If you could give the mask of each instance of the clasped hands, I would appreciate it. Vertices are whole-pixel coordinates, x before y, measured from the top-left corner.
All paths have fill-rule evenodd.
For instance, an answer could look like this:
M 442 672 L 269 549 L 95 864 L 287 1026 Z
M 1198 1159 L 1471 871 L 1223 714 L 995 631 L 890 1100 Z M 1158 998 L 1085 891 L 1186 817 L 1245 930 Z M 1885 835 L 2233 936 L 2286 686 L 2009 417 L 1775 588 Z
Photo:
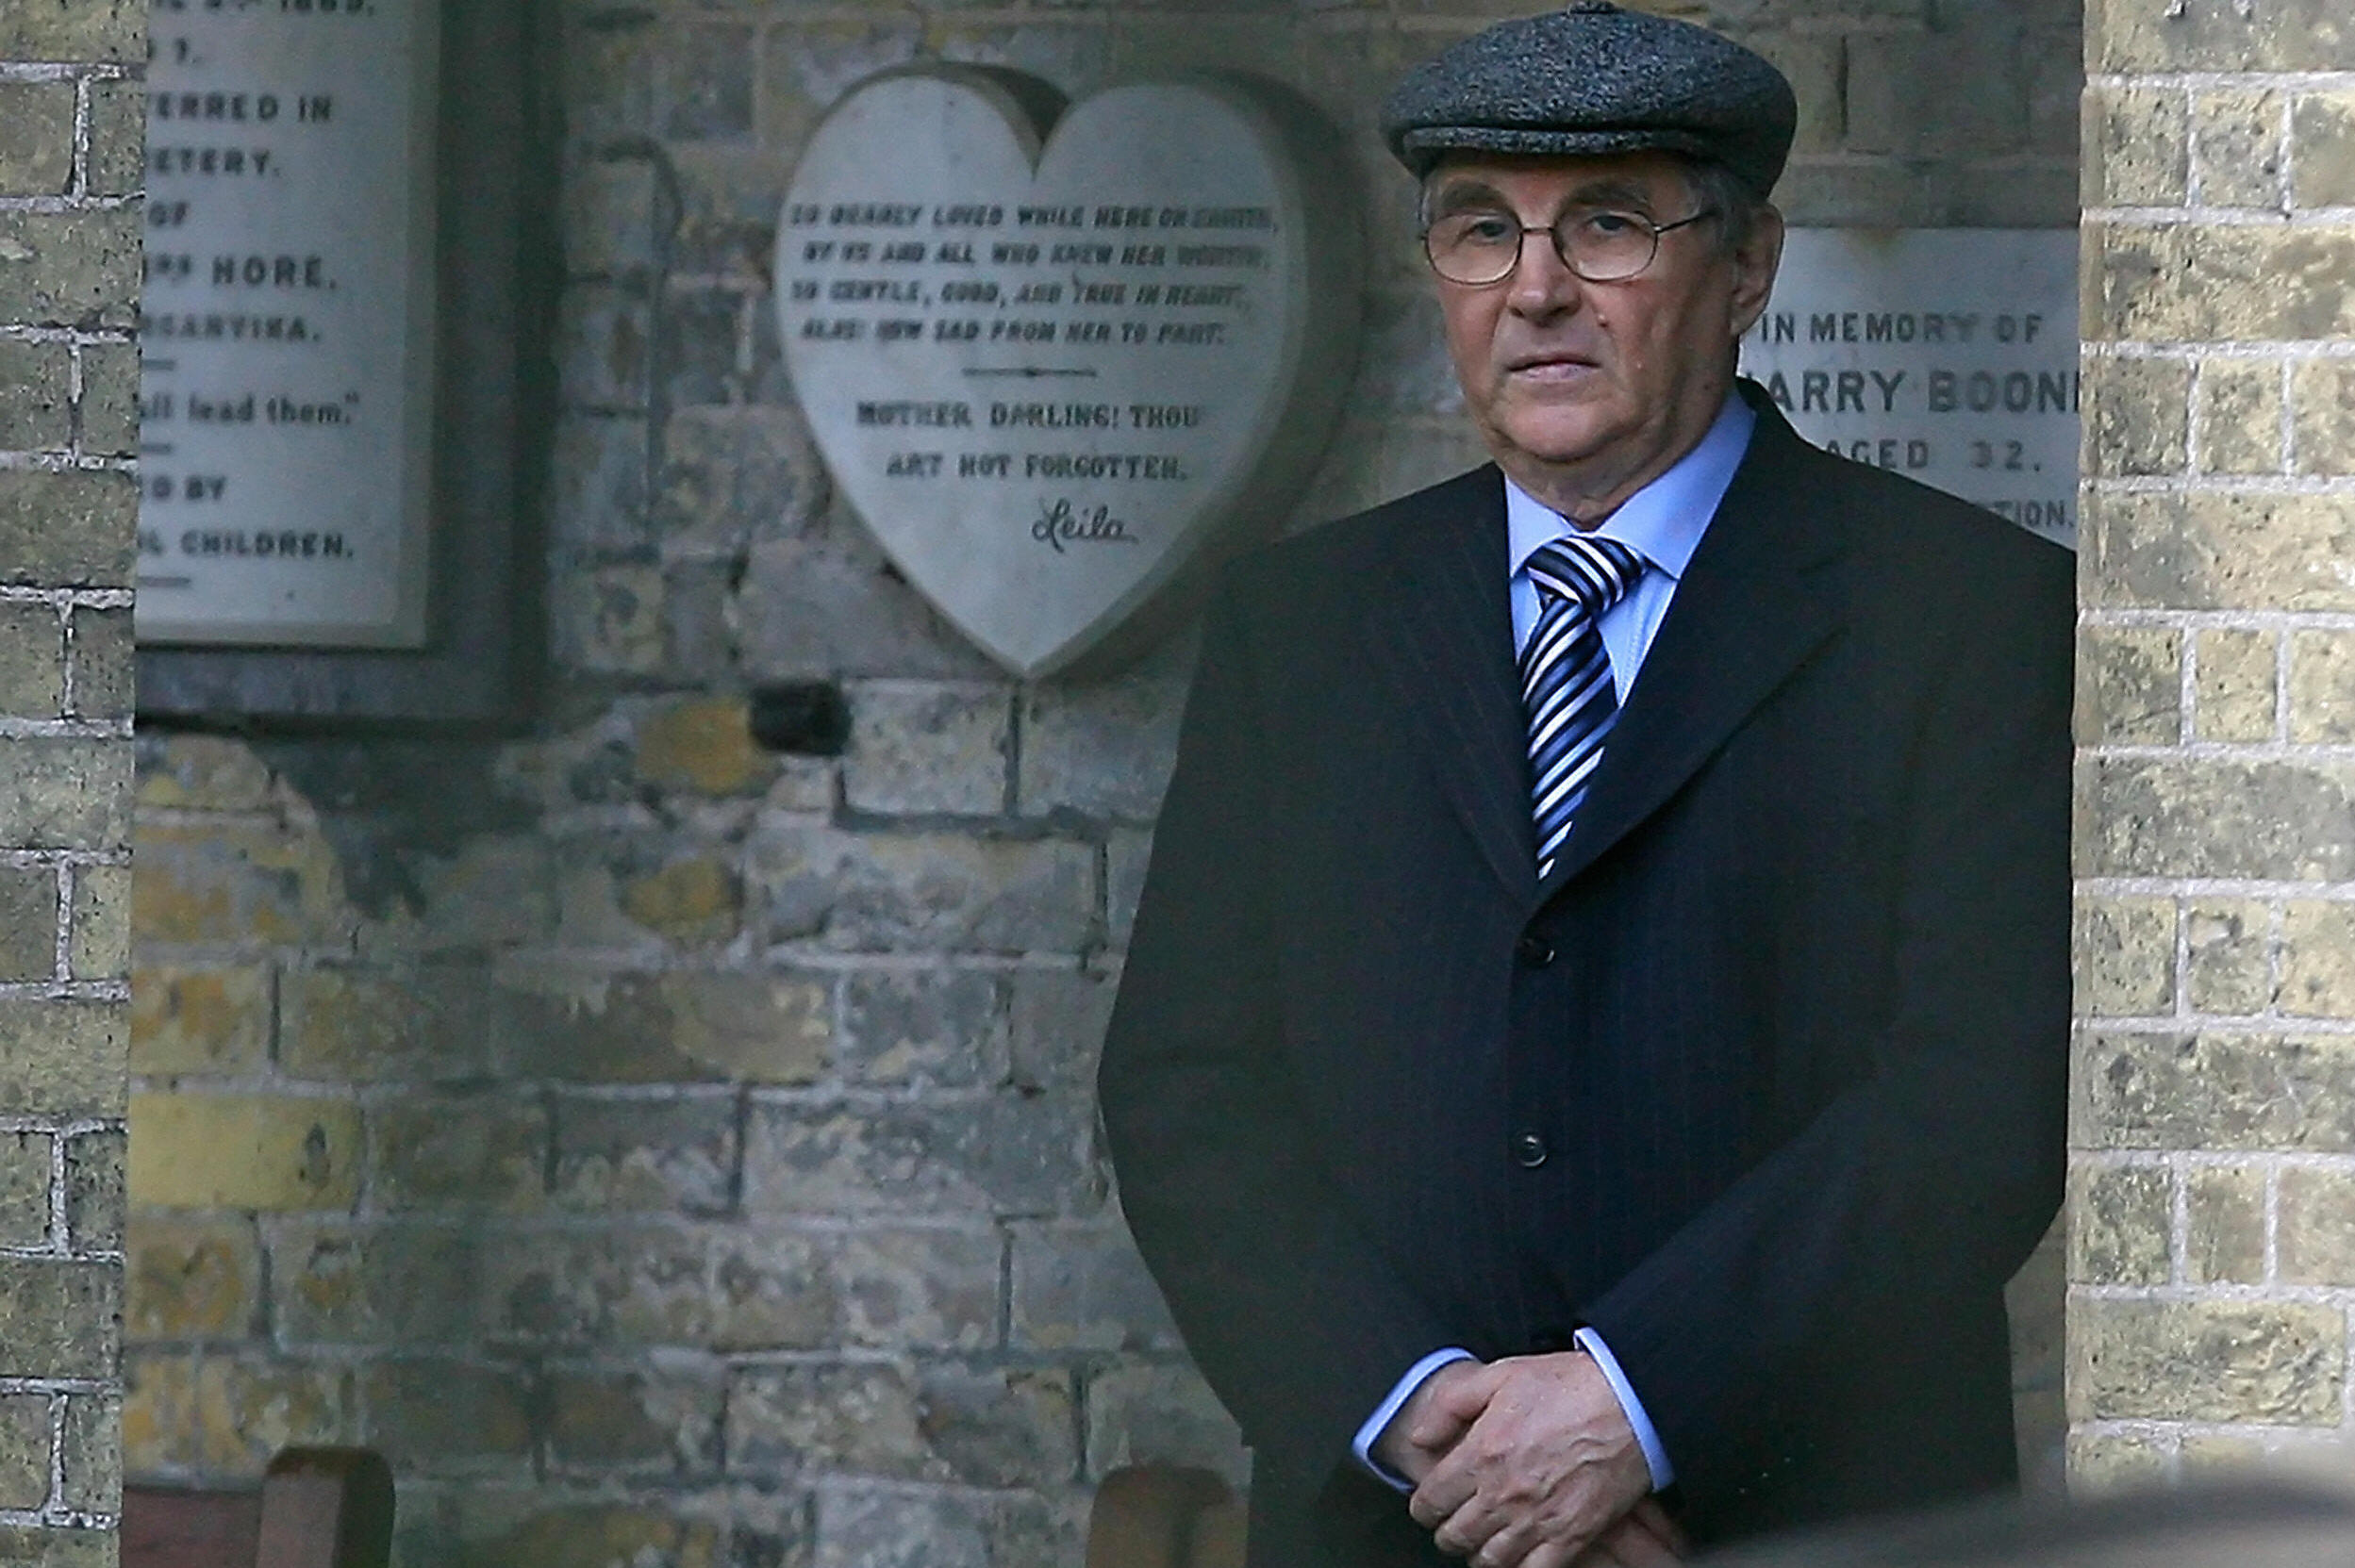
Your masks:
M 1409 1511 L 1448 1555 L 1468 1559 L 1478 1568 L 1677 1568 L 1685 1546 L 1681 1533 L 1650 1494 L 1650 1472 L 1616 1395 L 1591 1359 L 1579 1352 L 1451 1363 L 1433 1374 L 1397 1412 L 1375 1445 L 1376 1458 L 1416 1484 Z

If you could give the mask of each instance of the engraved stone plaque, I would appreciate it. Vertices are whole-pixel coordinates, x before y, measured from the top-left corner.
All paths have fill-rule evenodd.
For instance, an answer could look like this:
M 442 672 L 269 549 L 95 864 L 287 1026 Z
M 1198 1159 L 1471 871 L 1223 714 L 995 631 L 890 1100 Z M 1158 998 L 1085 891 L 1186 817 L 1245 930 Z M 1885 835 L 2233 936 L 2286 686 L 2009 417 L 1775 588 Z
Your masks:
M 413 648 L 425 642 L 433 319 L 433 144 L 437 9 L 434 0 L 151 0 L 146 274 L 141 321 L 141 502 L 137 630 L 143 643 Z
M 1905 230 L 1803 229 L 1790 232 L 1773 298 L 1742 346 L 1743 370 L 1764 383 L 1801 434 L 1856 459 L 1888 468 L 1997 511 L 2040 535 L 2075 545 L 2080 428 L 2077 312 L 2077 236 L 2074 230 Z
M 1015 674 L 1037 677 L 1140 638 L 1138 613 L 1172 609 L 1205 566 L 1253 532 L 1270 531 L 1321 448 L 1353 363 L 1359 236 L 1312 121 L 1272 91 L 1237 79 L 1205 78 L 1119 86 L 1053 117 L 1052 89 L 1010 74 L 951 69 L 889 73 L 854 89 L 816 131 L 794 175 L 780 223 L 775 280 L 780 330 L 795 388 L 838 483 L 900 569 L 968 635 Z

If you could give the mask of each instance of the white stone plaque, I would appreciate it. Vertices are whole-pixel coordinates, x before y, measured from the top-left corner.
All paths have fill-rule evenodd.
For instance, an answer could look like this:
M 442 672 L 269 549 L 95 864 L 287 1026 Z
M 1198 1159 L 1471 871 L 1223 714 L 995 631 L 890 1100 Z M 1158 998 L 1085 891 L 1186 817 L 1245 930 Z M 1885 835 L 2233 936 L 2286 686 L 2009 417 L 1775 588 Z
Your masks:
M 1333 168 L 1319 166 L 1316 128 L 1269 91 L 1224 77 L 1137 84 L 1106 91 L 1043 126 L 1023 107 L 1052 91 L 1000 74 L 952 68 L 886 74 L 850 92 L 815 133 L 795 173 L 780 223 L 775 289 L 785 353 L 797 392 L 838 485 L 899 567 L 967 635 L 1017 675 L 1040 676 L 1086 656 L 1250 532 L 1272 530 L 1321 447 L 1354 360 L 1359 239 Z
M 425 642 L 433 322 L 434 99 L 438 0 L 151 0 L 145 287 L 141 316 L 141 503 L 137 630 L 142 642 L 390 648 Z
M 1773 299 L 1742 346 L 1743 370 L 1765 384 L 1801 434 L 1854 458 L 1891 469 L 1998 512 L 2040 535 L 2075 545 L 2080 421 L 2077 317 L 2077 236 L 2074 230 L 1906 230 L 1800 229 L 1790 232 Z

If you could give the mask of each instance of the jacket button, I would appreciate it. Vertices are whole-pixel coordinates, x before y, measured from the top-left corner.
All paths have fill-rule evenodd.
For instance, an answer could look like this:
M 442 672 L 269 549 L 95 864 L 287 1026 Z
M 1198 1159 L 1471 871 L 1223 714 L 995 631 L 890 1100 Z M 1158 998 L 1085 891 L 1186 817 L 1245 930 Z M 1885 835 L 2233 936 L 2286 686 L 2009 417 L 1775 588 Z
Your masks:
M 1534 1169 L 1546 1164 L 1549 1151 L 1543 1139 L 1534 1131 L 1525 1131 L 1516 1136 L 1513 1142 L 1513 1152 L 1516 1163 L 1525 1169 Z
M 1552 963 L 1556 955 L 1554 947 L 1542 936 L 1531 933 L 1520 937 L 1517 945 L 1517 957 L 1522 966 L 1534 969 L 1543 969 Z

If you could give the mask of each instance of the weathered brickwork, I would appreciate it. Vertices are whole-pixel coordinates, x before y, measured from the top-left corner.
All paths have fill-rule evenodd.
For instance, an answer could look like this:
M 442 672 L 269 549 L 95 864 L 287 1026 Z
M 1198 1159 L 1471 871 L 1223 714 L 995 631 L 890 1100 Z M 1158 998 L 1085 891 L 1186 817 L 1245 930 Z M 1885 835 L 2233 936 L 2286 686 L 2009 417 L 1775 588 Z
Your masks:
M 1116 1466 L 1166 1459 L 1242 1475 L 1236 1431 L 1190 1367 L 1124 1231 L 1095 1141 L 1091 1081 L 1191 664 L 1183 636 L 1118 677 L 1021 687 L 996 674 L 899 581 L 828 486 L 780 366 L 765 277 L 776 210 L 798 148 L 828 104 L 869 72 L 928 58 L 1020 65 L 1078 96 L 1129 74 L 1243 62 L 1290 82 L 1350 133 L 1377 266 L 1350 417 L 1292 522 L 1306 523 L 1445 473 L 1473 458 L 1410 234 L 1411 190 L 1371 138 L 1378 92 L 1400 68 L 1506 8 L 1437 0 L 1348 0 L 1312 6 L 572 3 L 556 52 L 566 114 L 563 406 L 550 491 L 553 683 L 530 734 L 508 743 L 268 741 L 154 733 L 141 743 L 126 1461 L 134 1475 L 207 1481 L 252 1476 L 283 1442 L 365 1440 L 399 1467 L 406 1568 L 1075 1566 L 1090 1485 Z M 2075 215 L 2078 25 L 2065 0 L 1738 0 L 1716 16 L 1785 64 L 1806 106 L 1786 205 L 1804 223 L 2067 224 Z M 840 757 L 774 756 L 748 739 L 751 694 L 778 681 L 836 684 L 852 720 Z M 2023 1280 L 2020 1347 L 2031 1429 L 2058 1434 L 2058 1251 Z
M 2355 31 L 2340 5 L 2097 0 L 2087 13 L 2083 284 L 2088 445 L 2081 591 L 2078 1007 L 2068 1383 L 2073 1473 L 2087 1486 L 2146 1481 L 2284 1454 L 2347 1432 L 2348 1311 L 2355 1296 L 2355 777 L 2347 759 L 2355 605 L 2343 578 L 2354 520 L 2355 164 L 2346 72 L 2355 64 Z
M 144 8 L 80 0 L 0 0 L 0 1558 L 78 1567 L 113 1563 L 120 1502 L 121 1323 L 124 1284 L 124 1081 L 128 1029 L 131 735 L 130 558 L 136 512 L 136 347 L 129 330 L 138 301 L 141 132 L 136 62 L 144 58 Z

